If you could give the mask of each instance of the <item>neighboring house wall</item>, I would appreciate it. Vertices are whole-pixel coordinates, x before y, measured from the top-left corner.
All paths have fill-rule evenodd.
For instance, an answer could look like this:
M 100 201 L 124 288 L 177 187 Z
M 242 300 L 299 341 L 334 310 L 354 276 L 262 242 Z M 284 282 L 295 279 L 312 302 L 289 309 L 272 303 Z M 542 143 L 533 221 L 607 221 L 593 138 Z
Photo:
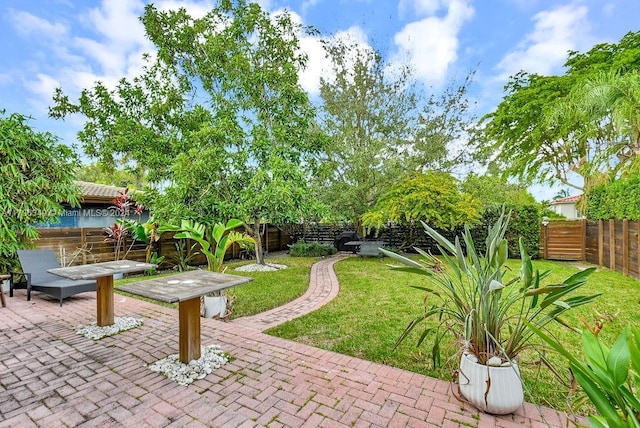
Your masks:
M 573 196 L 555 200 L 550 203 L 549 208 L 556 213 L 565 216 L 569 220 L 581 219 L 583 217 L 577 208 L 576 204 L 580 201 L 581 195 L 576 195 L 578 196 Z
M 560 204 L 555 204 L 550 206 L 551 209 L 558 214 L 564 215 L 569 220 L 577 219 L 582 218 L 576 207 L 576 203 L 562 203 Z

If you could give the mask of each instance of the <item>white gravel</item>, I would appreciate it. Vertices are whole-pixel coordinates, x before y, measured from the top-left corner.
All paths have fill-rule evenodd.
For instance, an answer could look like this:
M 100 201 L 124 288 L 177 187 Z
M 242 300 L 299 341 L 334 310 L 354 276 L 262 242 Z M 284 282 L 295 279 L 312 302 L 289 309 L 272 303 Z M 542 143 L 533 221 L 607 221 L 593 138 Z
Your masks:
M 215 345 L 210 345 L 201 347 L 201 357 L 196 360 L 192 360 L 187 364 L 180 362 L 178 354 L 172 354 L 147 366 L 152 371 L 162 374 L 183 386 L 187 386 L 197 379 L 203 379 L 205 376 L 228 362 L 228 356 L 220 348 Z
M 143 321 L 132 317 L 114 317 L 114 324 L 109 326 L 97 326 L 96 321 L 86 326 L 78 326 L 75 332 L 93 340 L 98 340 L 108 336 L 112 336 L 123 331 L 129 330 L 142 325 Z
M 255 263 L 241 266 L 233 269 L 237 271 L 248 272 L 255 272 L 274 271 L 288 268 L 288 266 L 286 265 L 270 263 L 262 265 Z

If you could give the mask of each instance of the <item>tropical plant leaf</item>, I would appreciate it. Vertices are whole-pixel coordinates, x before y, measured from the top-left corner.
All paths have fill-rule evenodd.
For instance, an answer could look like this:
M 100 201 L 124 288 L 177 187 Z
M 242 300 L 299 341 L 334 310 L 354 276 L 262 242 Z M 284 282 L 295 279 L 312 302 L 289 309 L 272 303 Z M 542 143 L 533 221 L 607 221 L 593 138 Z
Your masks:
M 618 338 L 612 347 L 608 355 L 606 363 L 613 382 L 616 387 L 621 386 L 627 379 L 629 371 L 630 357 L 629 347 L 626 345 L 630 334 L 628 327 Z
M 452 254 L 455 254 L 456 250 L 454 245 L 447 239 L 430 227 L 423 221 L 420 221 L 427 234 L 431 237 L 442 247 Z
M 384 255 L 402 263 L 408 266 L 420 269 L 424 269 L 424 267 L 419 263 L 413 260 L 395 253 L 384 249 L 380 249 L 380 250 Z
M 574 376 L 597 410 L 605 419 L 608 423 L 610 427 L 620 427 L 624 426 L 624 421 L 618 413 L 615 407 L 611 404 L 609 396 L 603 392 L 593 380 L 581 370 L 574 370 Z

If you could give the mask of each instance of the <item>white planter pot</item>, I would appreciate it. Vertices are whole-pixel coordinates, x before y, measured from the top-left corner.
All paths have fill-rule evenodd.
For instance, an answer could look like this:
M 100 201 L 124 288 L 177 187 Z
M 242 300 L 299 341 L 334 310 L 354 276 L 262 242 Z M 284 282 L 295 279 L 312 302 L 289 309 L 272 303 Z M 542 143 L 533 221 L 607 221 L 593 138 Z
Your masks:
M 462 395 L 472 404 L 482 411 L 493 414 L 508 414 L 514 412 L 523 404 L 524 398 L 521 378 L 518 365 L 514 363 L 513 365 L 496 367 L 481 365 L 471 359 L 476 358 L 463 353 L 460 364 L 459 384 Z
M 215 297 L 208 296 L 204 296 L 204 307 L 205 311 L 204 316 L 206 318 L 212 318 L 218 316 L 223 317 L 226 313 L 227 301 L 227 297 L 224 295 L 220 296 L 213 296 Z
M 8 280 L 3 280 L 1 285 L 4 293 L 8 293 L 10 288 L 10 281 Z

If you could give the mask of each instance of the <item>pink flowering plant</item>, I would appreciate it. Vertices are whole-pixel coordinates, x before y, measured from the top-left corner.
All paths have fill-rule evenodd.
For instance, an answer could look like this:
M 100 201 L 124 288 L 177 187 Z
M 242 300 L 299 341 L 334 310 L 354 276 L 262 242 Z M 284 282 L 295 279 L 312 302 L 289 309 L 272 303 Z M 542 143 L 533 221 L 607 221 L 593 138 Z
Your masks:
M 131 215 L 137 215 L 139 220 L 144 208 L 132 200 L 128 192 L 129 189 L 124 189 L 118 197 L 113 200 L 114 205 L 111 208 L 115 210 L 120 217 L 115 222 L 112 226 L 103 228 L 107 236 L 106 241 L 113 242 L 114 248 L 115 260 L 125 259 L 137 240 L 132 231 L 139 223 L 128 218 Z M 131 238 L 130 243 L 127 248 L 127 237 Z

